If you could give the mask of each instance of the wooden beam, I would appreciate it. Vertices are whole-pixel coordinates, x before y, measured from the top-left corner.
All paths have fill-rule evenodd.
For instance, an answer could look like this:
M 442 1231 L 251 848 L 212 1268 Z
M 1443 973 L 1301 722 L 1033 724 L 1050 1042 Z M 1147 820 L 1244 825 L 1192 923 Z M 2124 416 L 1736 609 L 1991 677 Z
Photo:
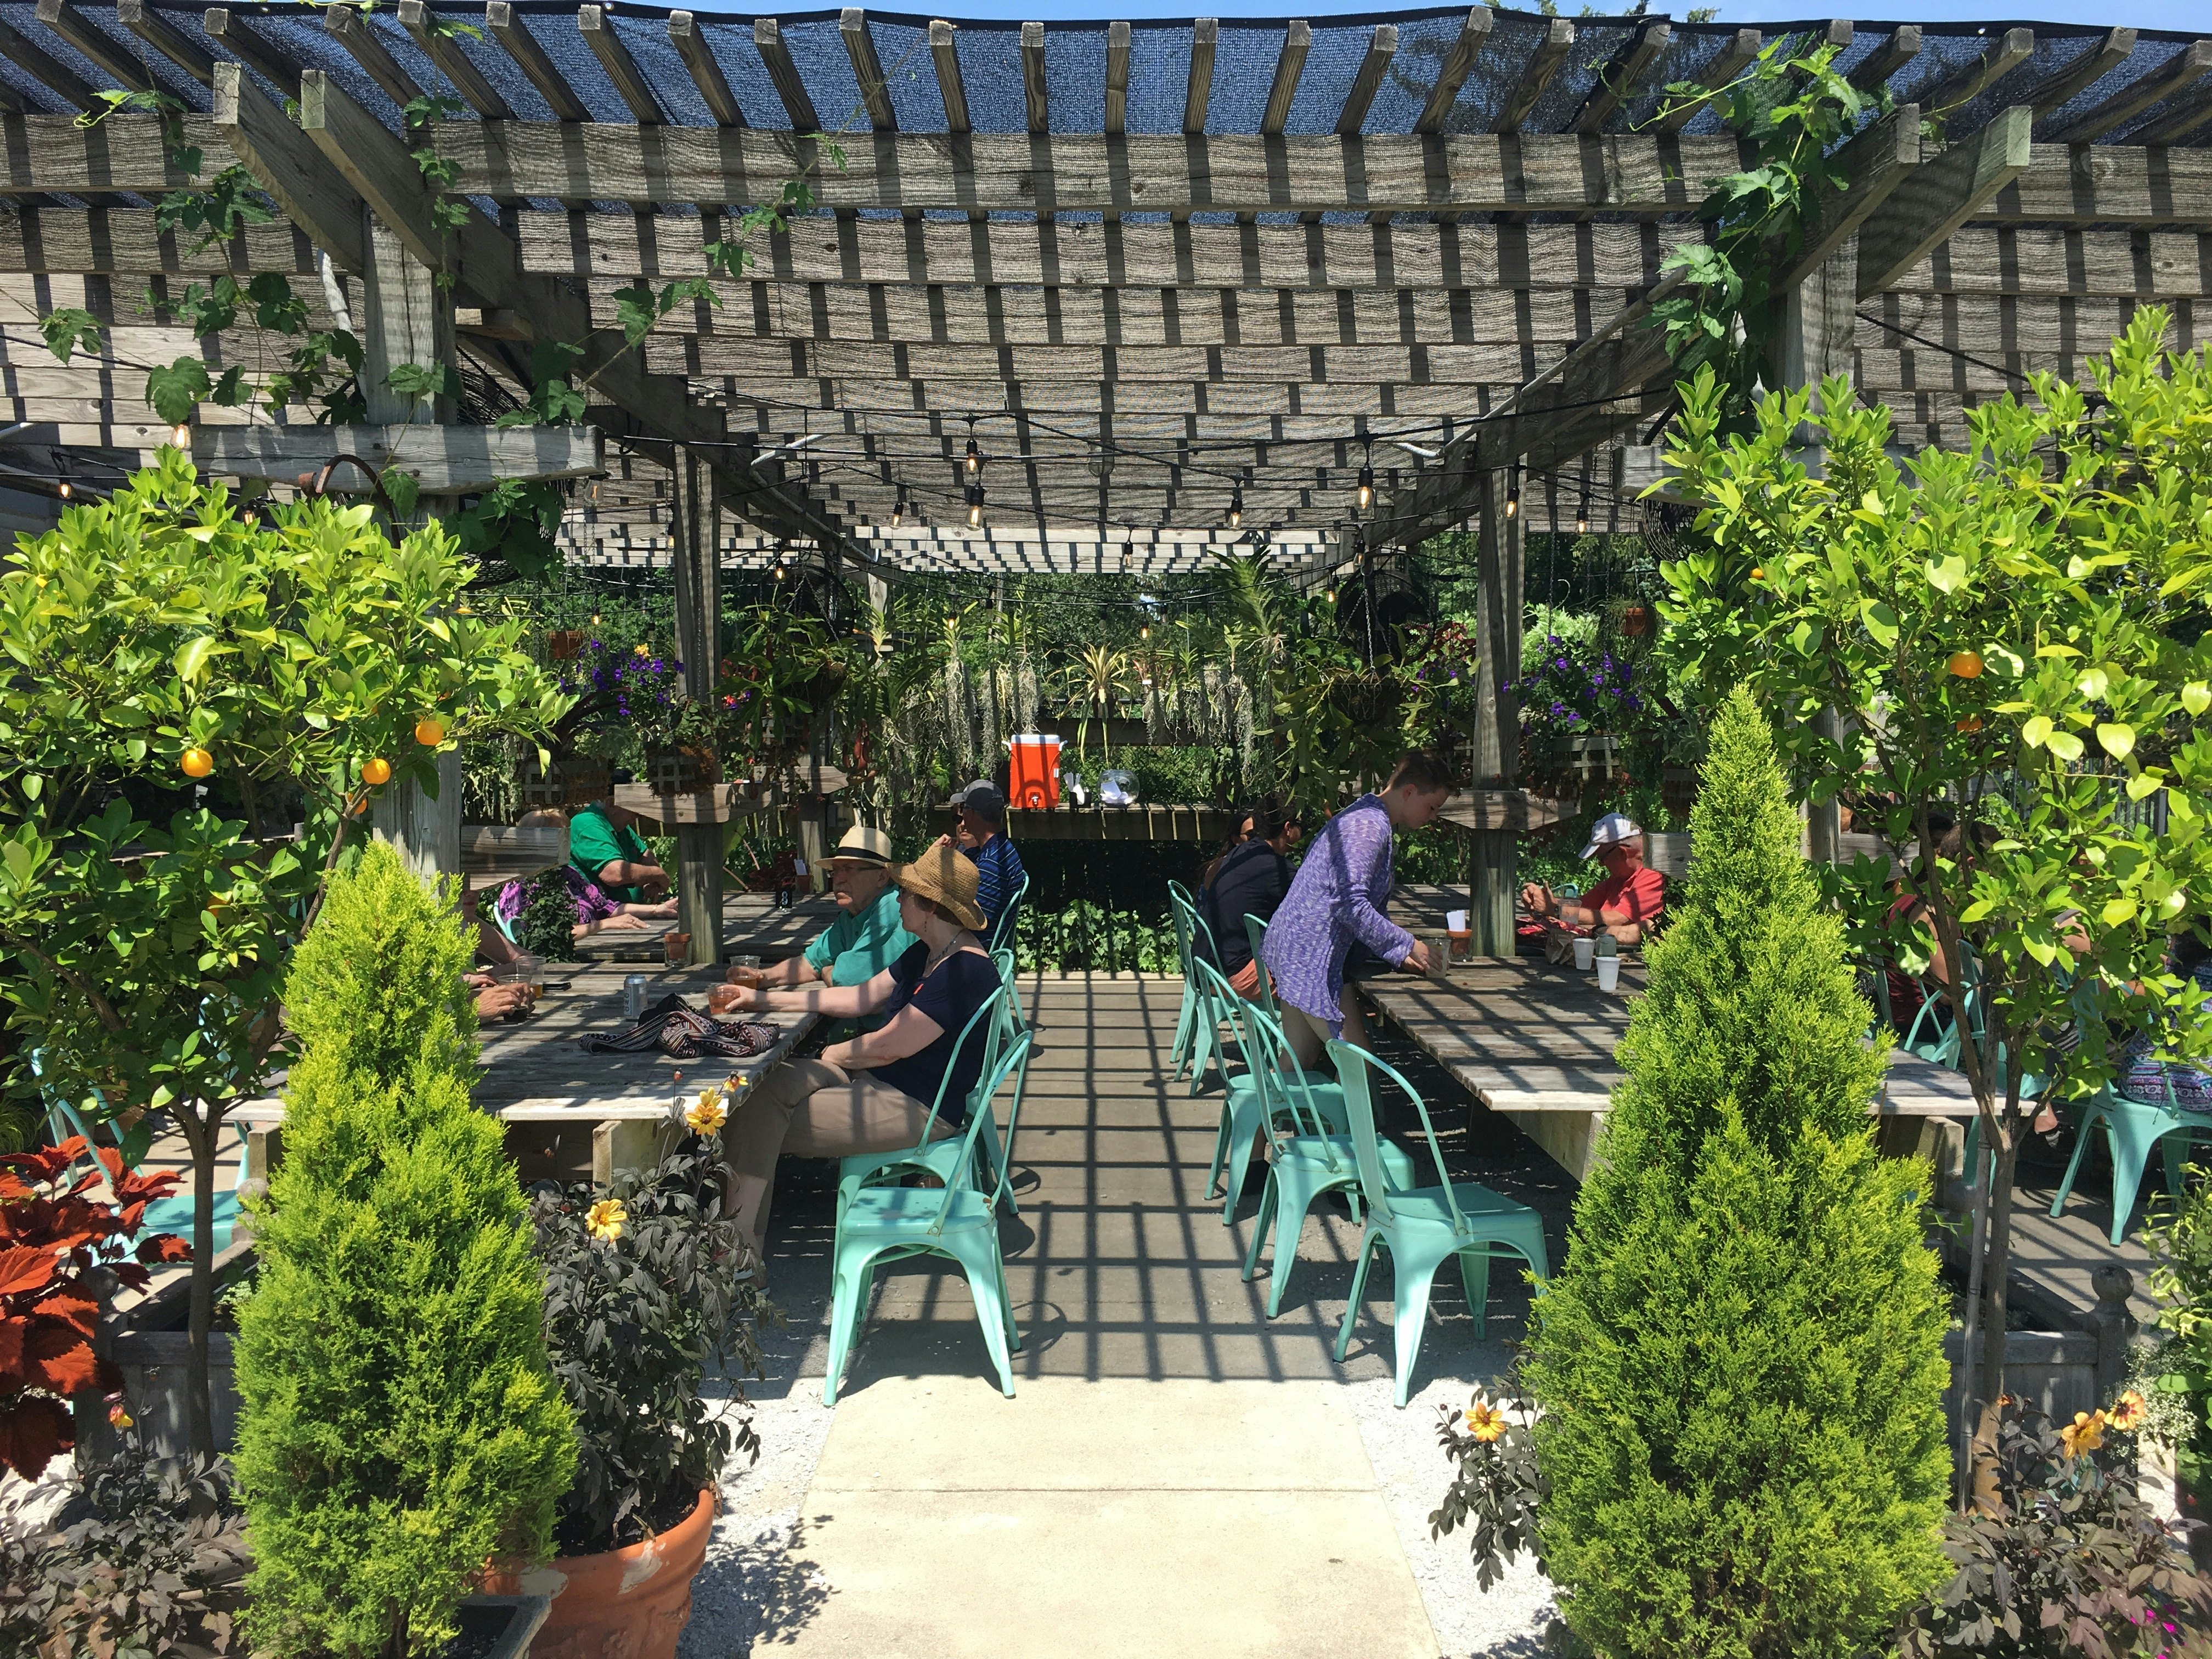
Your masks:
M 398 0 L 397 13 L 400 23 L 419 47 L 453 85 L 468 105 L 486 120 L 512 119 L 515 113 L 501 95 L 472 64 L 458 38 L 447 31 L 446 20 L 424 0 Z
M 640 126 L 656 127 L 665 124 L 666 118 L 650 84 L 620 39 L 611 10 L 601 3 L 580 5 L 577 16 L 579 30 Z
M 739 129 L 748 125 L 717 59 L 706 41 L 693 12 L 678 9 L 669 14 L 668 35 L 718 126 Z
M 135 92 L 149 91 L 156 84 L 143 64 L 112 37 L 80 14 L 68 0 L 38 0 L 33 11 L 36 18 L 125 89 Z
M 841 11 L 839 27 L 842 39 L 854 72 L 861 99 L 874 131 L 881 132 L 896 131 L 898 124 L 884 71 L 868 26 L 865 9 L 849 6 Z
M 215 58 L 144 0 L 117 0 L 117 15 L 124 26 L 168 58 L 191 77 L 205 86 L 212 83 Z
M 509 0 L 487 0 L 484 27 L 546 102 L 556 119 L 566 122 L 584 122 L 592 118 L 588 107 L 577 97 L 567 77 L 555 66 Z
M 1949 76 L 1917 100 L 1931 118 L 1943 118 L 1978 96 L 2033 56 L 2035 42 L 2034 32 L 2026 27 L 2013 27 L 1991 41 L 1977 60 Z
M 204 13 L 204 30 L 240 61 L 292 97 L 297 97 L 302 68 L 295 58 L 260 35 L 245 19 L 227 8 L 211 8 Z
M 402 109 L 425 98 L 424 90 L 390 53 L 365 15 L 354 5 L 333 2 L 324 11 L 325 29 L 339 42 L 374 83 Z
M 1259 129 L 1263 137 L 1279 135 L 1284 131 L 1311 46 L 1311 27 L 1304 21 L 1295 20 L 1288 22 Z
M 957 52 L 954 25 L 944 20 L 933 20 L 928 26 L 928 40 L 946 115 L 947 134 L 963 135 L 971 132 L 972 127 Z
M 1729 86 L 1743 70 L 1755 60 L 1764 43 L 1760 30 L 1741 27 L 1698 79 L 1698 85 L 1714 92 Z M 1701 112 L 1719 100 L 1698 101 L 1686 100 L 1663 112 L 1654 122 L 1650 130 L 1662 133 L 1678 132 Z
M 0 21 L 0 54 L 61 100 L 66 105 L 88 111 L 100 104 L 96 88 L 4 21 Z
M 1493 123 L 1492 131 L 1501 134 L 1518 132 L 1564 62 L 1577 36 L 1572 23 L 1562 18 L 1553 18 L 1547 25 L 1546 35 L 1526 63 L 1513 90 Z
M 2181 48 L 2156 69 L 2130 82 L 2088 111 L 2042 135 L 2056 143 L 2085 145 L 2100 138 L 2143 111 L 2190 88 L 2212 70 L 2212 40 L 2198 40 Z
M 1032 21 L 1022 22 L 1019 32 L 1019 50 L 1026 118 L 1026 131 L 1036 135 L 1050 131 L 1048 93 L 1043 22 Z
M 358 275 L 368 264 L 362 198 L 344 178 L 300 140 L 297 128 L 236 64 L 218 62 L 215 67 L 211 129 L 295 224 L 339 266 Z
M 1987 125 L 1911 169 L 1863 221 L 1858 232 L 1858 296 L 1863 299 L 1884 290 L 1939 246 L 2027 167 L 2032 149 L 2033 110 L 2023 105 L 2005 110 Z
M 1413 130 L 1419 134 L 1437 134 L 1445 131 L 1460 93 L 1482 49 L 1488 42 L 1496 15 L 1488 6 L 1477 6 L 1468 13 L 1455 41 L 1440 63 L 1437 79 L 1430 90 Z
M 1820 193 L 1807 217 L 1798 252 L 1778 268 L 1771 288 L 1780 294 L 1827 260 L 1923 160 L 1919 106 L 1908 104 L 1896 106 L 1891 113 L 1865 128 L 1837 152 L 1837 165 L 1849 180 L 1842 191 Z
M 1204 135 L 1218 43 L 1218 22 L 1211 17 L 1194 20 L 1190 64 L 1182 131 L 1187 136 Z
M 1398 30 L 1395 24 L 1377 23 L 1334 129 L 1340 137 L 1359 137 L 1374 98 L 1394 59 L 1398 44 Z
M 2199 91 L 2166 118 L 2134 135 L 2140 143 L 2152 147 L 2179 143 L 2195 134 L 2212 120 L 2212 93 Z
M 755 43 L 795 133 L 805 135 L 820 132 L 823 126 L 781 36 L 776 19 L 765 17 L 755 20 Z
M 605 471 L 603 434 L 590 426 L 509 428 L 415 424 L 333 427 L 303 423 L 286 426 L 200 427 L 194 429 L 193 459 L 205 471 L 252 480 L 291 483 L 341 454 L 357 454 L 377 468 L 397 465 L 416 477 L 425 495 L 474 493 L 491 489 L 504 478 L 548 479 L 588 477 Z M 355 469 L 342 468 L 331 477 L 335 488 L 368 487 Z
M 2057 109 L 2128 60 L 2137 45 L 2138 33 L 2133 27 L 2113 27 L 2101 40 L 2093 43 L 2070 63 L 2021 95 L 2016 101 L 2032 109 L 2039 118 Z
M 1126 128 L 1126 103 L 1131 58 L 1131 27 L 1127 21 L 1109 21 L 1107 34 L 1105 95 L 1103 128 L 1108 137 L 1122 136 Z
M 1919 25 L 1908 23 L 1897 25 L 1883 45 L 1852 70 L 1847 77 L 1850 83 L 1863 91 L 1873 92 L 1918 56 L 1923 47 L 1923 32 Z
M 1600 132 L 1623 101 L 1634 98 L 1652 64 L 1671 40 L 1671 25 L 1661 18 L 1645 24 L 1600 73 L 1597 82 L 1570 129 L 1577 132 L 1594 135 Z

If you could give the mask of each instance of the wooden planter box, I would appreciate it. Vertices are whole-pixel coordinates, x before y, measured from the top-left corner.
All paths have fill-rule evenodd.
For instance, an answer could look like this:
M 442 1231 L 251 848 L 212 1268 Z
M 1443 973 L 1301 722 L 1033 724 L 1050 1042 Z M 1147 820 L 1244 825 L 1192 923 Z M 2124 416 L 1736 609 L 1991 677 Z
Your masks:
M 592 757 L 568 757 L 556 760 L 550 777 L 540 766 L 535 755 L 526 757 L 518 770 L 519 792 L 523 806 L 527 811 L 559 810 L 578 807 L 608 799 L 613 787 L 611 769 L 605 762 Z
M 125 1311 L 104 1315 L 95 1335 L 95 1351 L 110 1358 L 123 1375 L 125 1402 L 138 1425 L 143 1444 L 155 1456 L 182 1456 L 189 1451 L 188 1373 L 190 1277 L 181 1273 L 160 1286 L 153 1295 Z M 210 1338 L 210 1394 L 216 1449 L 226 1453 L 233 1449 L 240 1403 L 234 1379 L 231 1334 L 216 1330 Z M 114 1455 L 120 1448 L 120 1436 L 109 1422 L 105 1400 L 96 1393 L 81 1396 L 74 1406 L 79 1466 Z M 251 1238 L 240 1238 L 215 1259 L 216 1275 L 249 1261 L 254 1247 Z
M 708 750 L 691 749 L 649 752 L 647 758 L 647 787 L 656 795 L 679 795 L 700 793 L 712 790 L 722 781 L 720 761 Z

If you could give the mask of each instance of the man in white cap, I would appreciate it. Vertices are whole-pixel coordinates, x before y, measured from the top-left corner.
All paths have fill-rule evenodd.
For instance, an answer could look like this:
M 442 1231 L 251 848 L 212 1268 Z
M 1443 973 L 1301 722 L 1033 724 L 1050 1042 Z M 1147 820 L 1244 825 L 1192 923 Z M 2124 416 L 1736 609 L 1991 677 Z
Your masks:
M 731 984 L 759 988 L 781 988 L 811 985 L 852 986 L 864 984 L 902 957 L 918 940 L 902 926 L 897 896 L 892 886 L 892 843 L 885 830 L 857 824 L 847 831 L 828 860 L 830 886 L 841 913 L 799 955 L 763 968 L 732 967 L 726 976 Z
M 1581 857 L 1598 860 L 1608 874 L 1577 900 L 1563 901 L 1540 882 L 1524 884 L 1522 901 L 1533 915 L 1577 930 L 1605 929 L 1621 945 L 1634 946 L 1655 932 L 1664 907 L 1664 876 L 1645 866 L 1643 830 L 1626 815 L 1613 812 L 1597 819 Z

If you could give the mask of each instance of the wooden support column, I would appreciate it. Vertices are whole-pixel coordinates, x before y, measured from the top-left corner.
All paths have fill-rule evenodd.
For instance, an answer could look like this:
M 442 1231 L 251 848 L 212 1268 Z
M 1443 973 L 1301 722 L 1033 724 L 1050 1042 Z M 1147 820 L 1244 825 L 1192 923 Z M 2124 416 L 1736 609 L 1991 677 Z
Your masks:
M 440 397 L 428 404 L 393 392 L 386 382 L 392 370 L 402 365 L 454 362 L 453 306 L 450 290 L 439 288 L 433 274 L 372 211 L 363 209 L 364 255 L 362 343 L 365 360 L 359 380 L 369 423 L 394 425 L 452 422 L 455 413 L 452 399 Z M 438 757 L 438 794 L 434 800 L 412 782 L 382 793 L 372 806 L 371 827 L 378 836 L 392 843 L 421 877 L 459 874 L 460 861 L 462 783 L 460 757 L 457 747 Z M 423 496 L 418 510 L 425 514 L 444 510 L 455 498 Z
M 1770 349 L 1770 380 L 1778 386 L 1817 386 L 1829 377 L 1854 375 L 1858 289 L 1857 236 L 1846 237 L 1836 251 L 1776 300 L 1776 325 Z M 1815 861 L 1838 863 L 1841 852 L 1840 804 L 1836 797 L 1807 807 L 1807 852 Z M 1842 716 L 1831 708 L 1815 716 L 1816 728 L 1831 741 L 1840 738 Z M 1824 455 L 1809 446 L 1802 459 L 1815 477 L 1823 470 Z
M 686 694 L 696 699 L 714 696 L 720 653 L 718 503 L 708 460 L 689 445 L 674 448 L 675 531 L 673 555 L 678 647 L 683 659 Z M 678 929 L 691 934 L 690 963 L 709 966 L 720 961 L 724 832 L 720 823 L 677 823 Z
M 1477 787 L 1511 787 L 1517 765 L 1519 724 L 1517 699 L 1507 687 L 1518 677 L 1522 625 L 1524 556 L 1521 522 L 1504 512 L 1511 483 L 1509 471 L 1489 466 L 1480 475 L 1477 634 L 1482 659 L 1479 679 L 1480 702 L 1474 738 Z M 1516 954 L 1516 831 L 1510 823 L 1504 827 L 1473 830 L 1469 880 L 1471 948 L 1476 957 L 1511 957 Z

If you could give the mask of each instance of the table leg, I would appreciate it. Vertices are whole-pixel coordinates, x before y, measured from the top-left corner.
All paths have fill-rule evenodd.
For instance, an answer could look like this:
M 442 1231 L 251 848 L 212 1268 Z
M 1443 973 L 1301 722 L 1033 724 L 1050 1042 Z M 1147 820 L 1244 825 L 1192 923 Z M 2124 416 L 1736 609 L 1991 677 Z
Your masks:
M 708 967 L 720 962 L 723 825 L 711 823 L 677 824 L 678 929 L 690 933 L 690 964 Z
M 602 1187 L 611 1182 L 620 1170 L 650 1169 L 656 1164 L 659 1123 L 649 1119 L 620 1119 L 602 1121 L 594 1127 L 592 1144 L 592 1182 Z

